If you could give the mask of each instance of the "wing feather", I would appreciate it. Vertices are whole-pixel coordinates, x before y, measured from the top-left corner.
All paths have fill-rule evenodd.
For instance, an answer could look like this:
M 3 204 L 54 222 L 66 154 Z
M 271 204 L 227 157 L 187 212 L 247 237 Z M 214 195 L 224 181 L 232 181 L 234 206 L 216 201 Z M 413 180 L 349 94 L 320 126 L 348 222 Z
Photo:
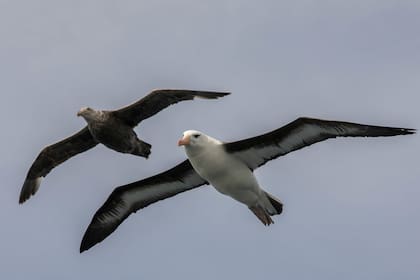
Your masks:
M 30 196 L 35 194 L 39 187 L 42 177 L 44 177 L 54 168 L 68 159 L 97 145 L 99 143 L 92 137 L 87 126 L 75 134 L 61 141 L 46 147 L 41 151 L 31 166 L 28 172 L 20 194 L 19 203 L 25 202 Z
M 410 134 L 416 133 L 414 129 L 375 126 L 346 122 L 324 120 L 308 118 L 299 118 L 285 126 L 271 132 L 258 136 L 239 141 L 224 144 L 226 151 L 233 154 L 238 157 L 243 161 L 253 170 L 269 161 L 270 160 L 302 148 L 325 140 L 330 138 L 343 137 L 367 137 L 390 136 Z
M 112 111 L 115 116 L 122 120 L 127 124 L 133 127 L 143 120 L 152 116 L 171 105 L 186 100 L 192 100 L 196 97 L 210 99 L 214 99 L 231 94 L 227 92 L 196 91 L 192 90 L 159 89 L 153 91 L 143 98 L 132 104 L 118 110 Z
M 196 173 L 188 160 L 185 161 L 171 169 L 157 175 L 123 186 L 117 187 L 112 193 L 103 205 L 96 213 L 93 218 L 84 235 L 81 243 L 80 252 L 87 250 L 107 237 L 132 213 L 160 200 L 168 198 L 208 183 Z

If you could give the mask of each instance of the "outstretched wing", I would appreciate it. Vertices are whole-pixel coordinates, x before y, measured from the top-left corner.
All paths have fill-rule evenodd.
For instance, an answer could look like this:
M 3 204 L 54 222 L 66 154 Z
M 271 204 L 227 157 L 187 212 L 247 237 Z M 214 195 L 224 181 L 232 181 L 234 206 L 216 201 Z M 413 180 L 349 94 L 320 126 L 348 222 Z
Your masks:
M 151 204 L 164 199 L 171 197 L 180 193 L 208 183 L 196 173 L 188 160 L 185 161 L 171 169 L 157 175 L 126 185 L 118 187 L 115 189 L 103 205 L 96 213 L 93 218 L 85 233 L 81 243 L 80 252 L 87 250 L 103 240 L 115 230 L 130 214 Z
M 93 147 L 99 143 L 90 135 L 89 128 L 85 127 L 77 133 L 61 141 L 46 147 L 41 151 L 33 163 L 28 172 L 20 194 L 19 203 L 23 203 L 24 202 L 37 192 L 42 178 L 46 176 L 52 169 L 68 159 Z
M 414 129 L 399 128 L 375 126 L 346 122 L 332 121 L 307 118 L 299 118 L 285 126 L 271 132 L 255 137 L 239 141 L 224 144 L 226 151 L 238 157 L 247 164 L 249 168 L 253 170 L 271 160 L 288 153 L 330 138 L 343 137 L 367 137 L 390 136 L 410 134 L 416 133 Z
M 196 91 L 192 90 L 159 89 L 161 90 L 155 90 L 140 100 L 128 106 L 122 108 L 118 110 L 112 111 L 115 116 L 124 121 L 128 125 L 133 127 L 143 120 L 150 117 L 169 106 L 185 100 L 192 100 L 196 97 L 210 99 L 214 99 L 231 94 L 227 92 Z

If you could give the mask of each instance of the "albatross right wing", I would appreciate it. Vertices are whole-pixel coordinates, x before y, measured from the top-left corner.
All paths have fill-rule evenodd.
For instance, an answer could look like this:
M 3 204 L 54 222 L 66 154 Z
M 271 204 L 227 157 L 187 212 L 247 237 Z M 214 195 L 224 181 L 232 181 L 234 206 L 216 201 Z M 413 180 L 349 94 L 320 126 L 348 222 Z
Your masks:
M 412 134 L 415 133 L 415 129 L 376 126 L 338 121 L 332 121 L 302 117 L 280 128 L 262 135 L 234 142 L 224 144 L 226 152 L 233 154 L 247 164 L 249 168 L 253 170 L 271 160 L 294 151 L 331 138 L 342 137 L 368 137 L 391 136 Z
M 171 169 L 157 175 L 123 186 L 117 187 L 112 193 L 103 205 L 95 214 L 83 237 L 80 248 L 80 252 L 87 250 L 107 237 L 132 213 L 137 211 L 153 203 L 176 195 L 180 193 L 200 186 L 208 183 L 196 173 L 188 160 L 185 161 Z
M 33 163 L 28 172 L 20 194 L 19 203 L 23 203 L 24 202 L 37 192 L 42 178 L 46 176 L 51 170 L 68 159 L 97 145 L 98 143 L 92 136 L 87 126 L 75 134 L 61 141 L 46 147 L 41 151 Z

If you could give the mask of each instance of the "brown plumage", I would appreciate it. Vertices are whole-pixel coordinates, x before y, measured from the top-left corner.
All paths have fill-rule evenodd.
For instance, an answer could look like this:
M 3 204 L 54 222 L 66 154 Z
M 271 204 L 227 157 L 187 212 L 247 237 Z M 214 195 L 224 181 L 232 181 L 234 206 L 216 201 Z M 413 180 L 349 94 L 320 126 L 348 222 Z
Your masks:
M 171 105 L 183 101 L 192 100 L 196 97 L 208 99 L 215 99 L 231 94 L 227 92 L 218 92 L 168 89 L 163 89 L 159 90 L 155 90 L 140 100 L 130 105 L 114 111 L 97 110 L 87 107 L 80 110 L 77 115 L 82 117 L 87 121 L 88 125 L 75 134 L 61 141 L 46 147 L 41 151 L 33 163 L 28 172 L 21 191 L 19 199 L 19 204 L 24 202 L 37 192 L 42 178 L 46 176 L 52 169 L 72 157 L 88 150 L 100 143 L 115 151 L 123 153 L 127 153 L 147 158 L 150 154 L 151 145 L 139 139 L 133 129 L 136 126 L 143 120 L 148 118 Z

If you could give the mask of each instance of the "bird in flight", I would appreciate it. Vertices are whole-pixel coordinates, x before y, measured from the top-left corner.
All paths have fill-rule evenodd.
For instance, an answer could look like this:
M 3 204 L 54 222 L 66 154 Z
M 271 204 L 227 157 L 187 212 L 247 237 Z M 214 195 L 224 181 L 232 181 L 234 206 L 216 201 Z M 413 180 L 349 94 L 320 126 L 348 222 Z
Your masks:
M 273 223 L 271 216 L 281 214 L 284 205 L 279 199 L 263 190 L 259 185 L 252 171 L 269 161 L 294 151 L 331 138 L 342 137 L 370 137 L 403 135 L 416 133 L 414 129 L 374 126 L 347 122 L 323 120 L 308 118 L 299 118 L 285 126 L 265 134 L 231 143 L 225 143 L 198 131 L 192 130 L 185 131 L 177 144 L 184 147 L 188 159 L 169 170 L 159 174 L 115 189 L 103 205 L 95 214 L 85 233 L 81 243 L 80 252 L 87 250 L 107 237 L 132 213 L 160 200 L 168 198 L 185 191 L 193 189 L 206 184 L 212 184 L 217 191 L 234 199 L 247 206 L 263 224 L 267 226 Z
M 117 110 L 96 110 L 89 107 L 84 107 L 76 115 L 83 117 L 87 124 L 83 129 L 71 136 L 44 148 L 39 154 L 33 163 L 28 172 L 22 188 L 19 199 L 19 204 L 24 202 L 37 192 L 41 183 L 41 179 L 47 175 L 52 169 L 72 157 L 88 150 L 101 143 L 112 150 L 123 153 L 127 153 L 146 158 L 150 155 L 151 145 L 139 139 L 133 129 L 142 121 L 156 114 L 167 107 L 171 105 L 182 101 L 191 100 L 196 97 L 208 99 L 214 99 L 231 94 L 227 92 L 196 91 L 192 90 L 160 89 L 153 91 L 143 98 L 132 104 Z

